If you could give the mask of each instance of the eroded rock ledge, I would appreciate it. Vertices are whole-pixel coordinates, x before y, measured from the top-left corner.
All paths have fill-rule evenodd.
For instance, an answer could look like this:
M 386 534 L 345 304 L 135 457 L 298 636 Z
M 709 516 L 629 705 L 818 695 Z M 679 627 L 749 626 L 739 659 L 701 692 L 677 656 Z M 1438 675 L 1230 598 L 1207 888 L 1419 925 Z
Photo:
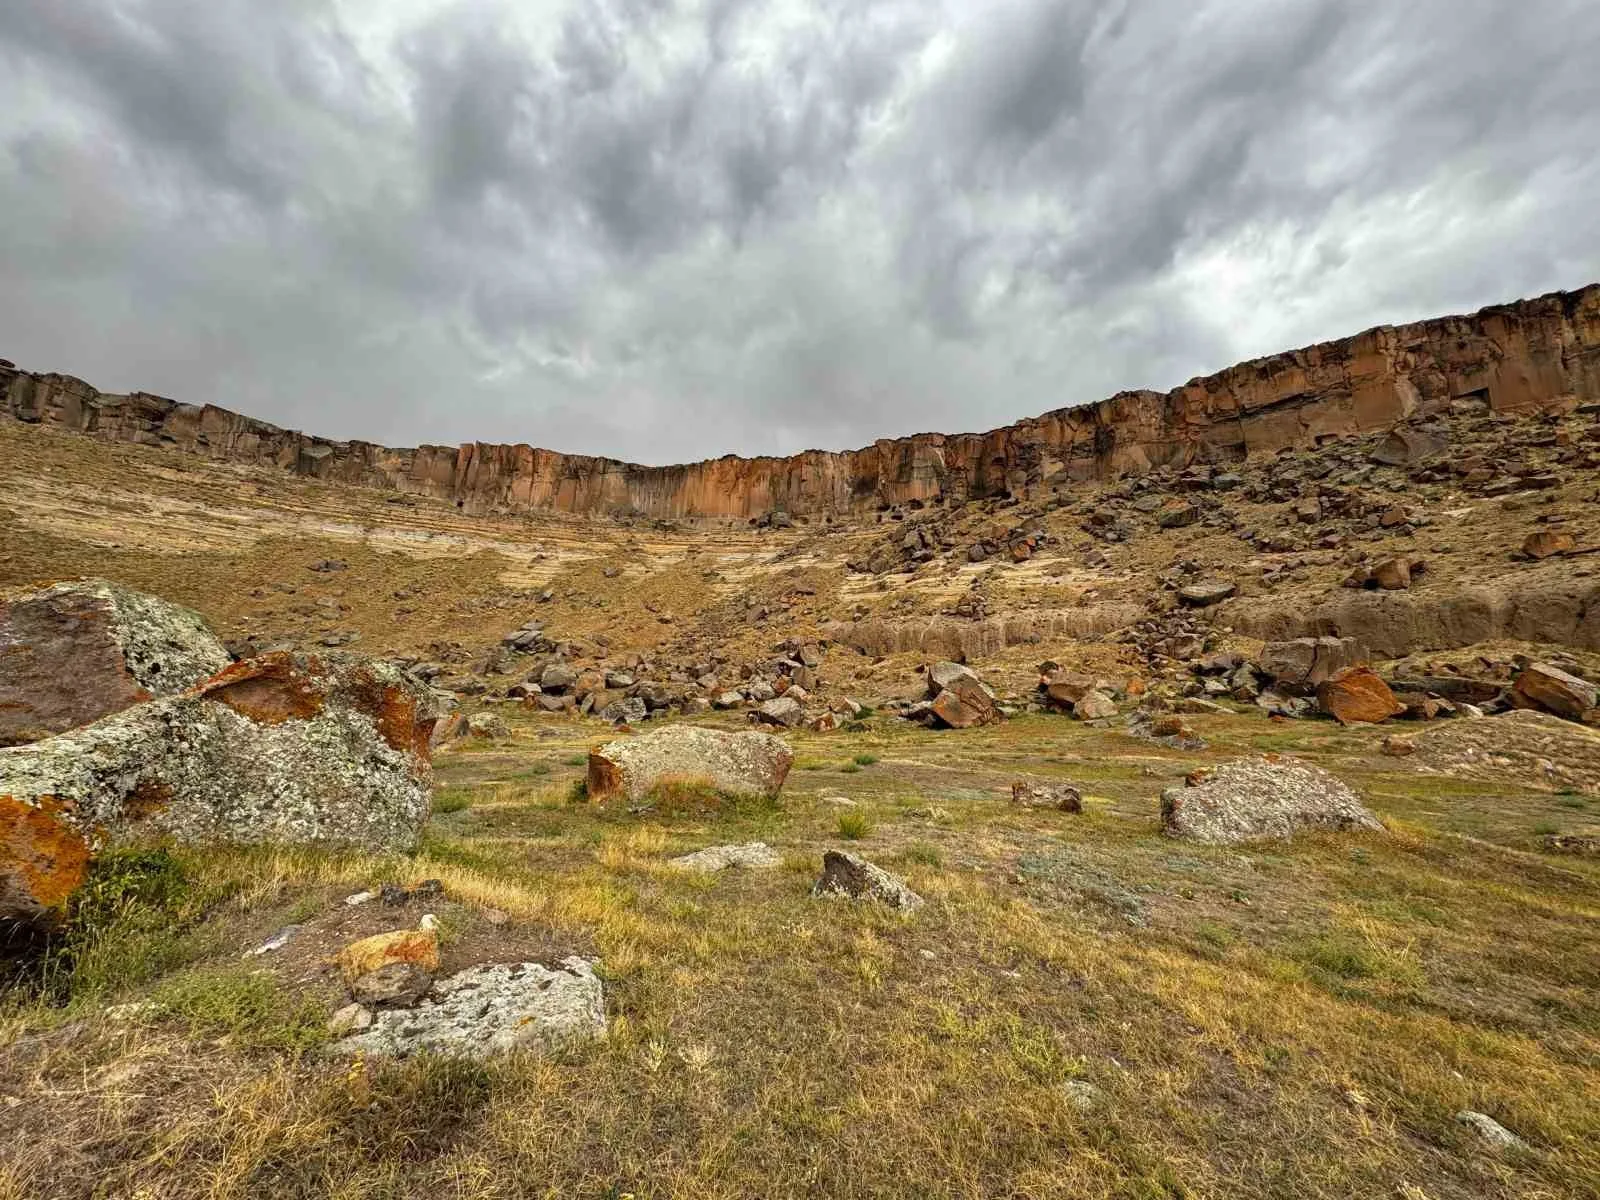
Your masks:
M 816 516 L 911 502 L 935 503 L 1008 494 L 1027 497 L 1067 482 L 1137 474 L 1159 466 L 1239 459 L 1245 454 L 1382 428 L 1470 397 L 1504 413 L 1600 399 L 1600 283 L 1579 290 L 1487 308 L 1476 314 L 1378 328 L 1344 339 L 1248 362 L 1167 392 L 1123 392 L 1099 403 L 1062 409 L 983 434 L 920 434 L 846 452 L 809 451 L 783 459 L 726 457 L 687 465 L 650 467 L 517 445 L 478 444 L 393 449 L 361 441 L 337 442 L 283 429 L 217 406 L 184 404 L 145 393 L 108 395 L 69 375 L 25 373 L 0 360 L 0 413 L 21 421 L 55 426 L 111 441 L 170 447 L 216 459 L 277 467 L 322 480 L 444 498 L 474 512 L 552 510 L 580 514 L 638 514 L 650 517 L 748 519 L 774 512 Z

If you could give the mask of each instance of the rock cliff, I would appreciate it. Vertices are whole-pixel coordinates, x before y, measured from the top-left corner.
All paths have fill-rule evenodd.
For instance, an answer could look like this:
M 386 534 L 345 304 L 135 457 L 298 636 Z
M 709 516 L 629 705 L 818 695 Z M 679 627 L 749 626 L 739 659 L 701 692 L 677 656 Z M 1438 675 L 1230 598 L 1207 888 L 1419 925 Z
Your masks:
M 1142 473 L 1159 467 L 1218 461 L 1385 427 L 1440 411 L 1456 400 L 1478 401 L 1501 413 L 1600 400 L 1600 283 L 1582 289 L 1484 309 L 1477 314 L 1392 326 L 1246 363 L 1163 393 L 1125 392 L 1098 403 L 1063 409 L 982 434 L 918 434 L 844 452 L 809 451 L 785 458 L 723 458 L 685 465 L 650 467 L 517 445 L 474 444 L 393 449 L 361 441 L 338 442 L 283 429 L 214 405 L 194 406 L 143 393 L 108 395 L 69 375 L 25 373 L 0 360 L 0 413 L 113 441 L 168 447 L 213 458 L 273 466 L 323 480 L 445 498 L 473 512 L 553 510 L 581 514 L 633 514 L 664 518 L 754 519 L 777 511 L 809 517 L 915 502 L 931 504 L 1002 495 L 1036 496 L 1064 483 Z

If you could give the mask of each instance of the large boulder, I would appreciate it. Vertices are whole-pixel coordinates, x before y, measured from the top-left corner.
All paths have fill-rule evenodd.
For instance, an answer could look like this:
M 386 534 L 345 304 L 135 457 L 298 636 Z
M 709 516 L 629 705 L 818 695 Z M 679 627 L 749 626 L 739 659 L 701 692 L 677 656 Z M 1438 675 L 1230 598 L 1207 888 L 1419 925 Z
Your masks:
M 234 664 L 178 696 L 147 701 L 70 732 L 0 752 L 0 917 L 49 924 L 84 879 L 91 855 L 103 844 L 156 837 L 188 844 L 321 843 L 395 852 L 413 847 L 430 807 L 430 737 L 438 715 L 432 691 L 391 664 L 333 655 L 317 657 L 276 653 Z
M 1322 711 L 1345 725 L 1356 723 L 1379 723 L 1406 711 L 1406 706 L 1399 702 L 1383 679 L 1368 667 L 1361 666 L 1347 669 L 1318 685 L 1316 693 L 1318 704 Z
M 1586 713 L 1597 708 L 1597 690 L 1595 685 L 1548 664 L 1534 663 L 1522 671 L 1516 678 L 1511 695 L 1512 703 L 1518 707 L 1539 709 L 1570 720 L 1582 720 Z
M 144 701 L 181 692 L 227 666 L 231 657 L 197 613 L 101 579 L 65 583 L 0 600 L 0 746 L 21 744 L 75 728 Z
M 1367 653 L 1354 638 L 1306 637 L 1267 643 L 1264 647 L 1259 662 L 1260 670 L 1281 687 L 1310 690 L 1348 668 L 1364 664 L 1367 660 Z
M 993 691 L 969 668 L 953 662 L 939 662 L 928 668 L 928 698 L 931 703 L 926 711 L 942 726 L 959 729 L 996 722 L 1003 719 Z
M 659 781 L 704 781 L 720 791 L 738 795 L 775 796 L 781 789 L 794 759 L 791 750 L 781 738 L 760 732 L 731 732 L 689 725 L 672 725 L 644 735 L 611 742 L 589 751 L 587 786 L 589 799 L 600 802 L 617 796 L 632 801 L 644 798 Z
M 1354 830 L 1381 830 L 1381 826 L 1352 789 L 1324 770 L 1304 763 L 1260 758 L 1238 760 L 1219 766 L 1189 786 L 1168 789 L 1162 796 L 1162 819 L 1165 833 L 1206 843 L 1227 844 L 1263 839 L 1286 838 L 1305 829 Z

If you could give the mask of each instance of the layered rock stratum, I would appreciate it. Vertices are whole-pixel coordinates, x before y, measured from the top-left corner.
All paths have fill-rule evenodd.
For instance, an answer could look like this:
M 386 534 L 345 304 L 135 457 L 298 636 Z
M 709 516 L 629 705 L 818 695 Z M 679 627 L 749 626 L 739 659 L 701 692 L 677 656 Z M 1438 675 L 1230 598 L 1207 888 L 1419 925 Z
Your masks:
M 859 512 L 894 504 L 957 502 L 1005 495 L 1032 498 L 1067 483 L 1137 475 L 1159 467 L 1238 460 L 1254 452 L 1315 444 L 1319 439 L 1377 430 L 1440 412 L 1456 401 L 1481 402 L 1497 413 L 1518 413 L 1600 399 L 1600 283 L 1485 309 L 1477 313 L 1387 327 L 1241 364 L 1166 392 L 1132 391 L 979 434 L 920 434 L 843 452 L 809 451 L 785 458 L 728 456 L 693 464 L 653 467 L 520 445 L 476 443 L 396 449 L 361 441 L 335 441 L 284 429 L 213 404 L 198 406 L 143 393 L 109 394 L 69 375 L 29 373 L 0 360 L 0 413 L 17 420 L 85 433 L 104 440 L 167 447 L 215 459 L 275 467 L 325 481 L 445 498 L 472 512 L 556 511 L 587 515 L 634 514 L 656 518 L 756 519 L 777 512 L 806 516 Z

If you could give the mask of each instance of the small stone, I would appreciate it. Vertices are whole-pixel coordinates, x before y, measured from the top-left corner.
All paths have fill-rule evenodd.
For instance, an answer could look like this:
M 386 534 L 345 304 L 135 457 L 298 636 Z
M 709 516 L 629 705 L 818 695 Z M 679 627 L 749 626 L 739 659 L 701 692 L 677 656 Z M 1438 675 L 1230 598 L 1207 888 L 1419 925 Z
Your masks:
M 502 910 L 490 907 L 482 910 L 483 919 L 492 926 L 501 927 L 509 923 L 510 919 L 510 914 Z
M 327 1026 L 329 1035 L 335 1039 L 369 1028 L 373 1021 L 373 1012 L 360 1004 L 352 1002 L 339 1009 L 331 1016 Z
M 370 902 L 378 897 L 378 893 L 364 890 L 345 897 L 344 904 L 351 907 L 356 907 Z
M 1470 1110 L 1463 1110 L 1455 1115 L 1456 1121 L 1470 1128 L 1489 1146 L 1498 1150 L 1514 1149 L 1519 1150 L 1530 1150 L 1528 1143 L 1486 1114 Z
M 246 951 L 242 957 L 256 957 L 277 951 L 289 943 L 302 927 L 297 924 L 292 924 L 281 929 L 265 941 L 253 948 Z
M 1106 1101 L 1105 1093 L 1094 1085 L 1082 1080 L 1069 1080 L 1062 1084 L 1062 1088 L 1070 1105 L 1081 1113 L 1092 1113 L 1102 1108 Z
M 1416 745 L 1412 740 L 1395 735 L 1390 735 L 1384 738 L 1381 749 L 1384 755 L 1392 757 L 1405 757 L 1414 754 L 1416 750 Z
M 1178 590 L 1179 599 L 1185 604 L 1194 607 L 1209 607 L 1233 596 L 1238 589 L 1234 583 L 1224 580 L 1210 580 L 1184 586 Z
M 437 933 L 431 930 L 396 930 L 361 939 L 346 946 L 336 957 L 347 984 L 390 963 L 410 963 L 429 971 L 437 970 L 439 961 Z
M 487 740 L 500 740 L 511 736 L 510 727 L 502 717 L 495 713 L 483 712 L 472 715 L 467 722 L 467 729 L 471 736 Z
M 355 1001 L 363 1005 L 374 1007 L 404 1007 L 415 1003 L 427 993 L 433 982 L 432 972 L 415 963 L 397 961 L 386 963 L 349 981 L 350 992 Z

